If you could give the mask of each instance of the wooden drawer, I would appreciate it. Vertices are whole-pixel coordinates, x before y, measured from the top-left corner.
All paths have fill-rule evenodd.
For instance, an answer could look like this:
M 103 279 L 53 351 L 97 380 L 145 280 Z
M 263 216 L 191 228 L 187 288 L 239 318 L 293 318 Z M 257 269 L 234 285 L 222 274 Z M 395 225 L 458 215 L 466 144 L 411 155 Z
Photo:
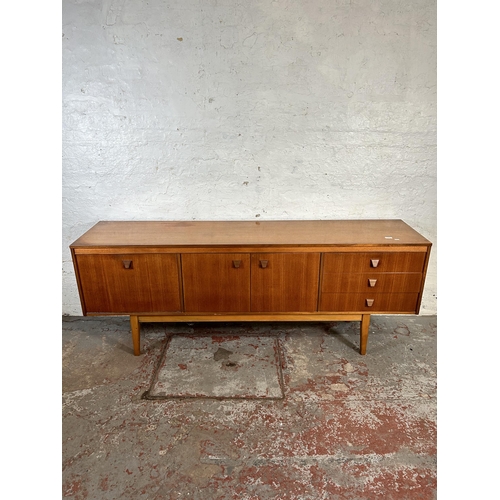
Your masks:
M 415 313 L 419 295 L 418 293 L 371 293 L 322 293 L 320 301 L 320 306 L 319 310 L 325 312 L 345 312 L 382 313 Z M 370 306 L 368 301 L 373 301 Z
M 323 274 L 336 273 L 346 273 L 350 274 L 361 273 L 414 272 L 422 273 L 423 271 L 426 256 L 426 252 L 369 252 L 365 253 L 325 253 L 323 259 Z
M 384 274 L 380 273 L 360 274 L 336 274 L 330 273 L 325 275 L 322 281 L 321 290 L 322 293 L 346 293 L 357 292 L 388 293 L 419 292 L 421 287 L 422 273 L 398 273 Z
M 174 312 L 181 311 L 181 301 L 179 271 L 179 258 L 177 254 L 81 254 L 76 259 L 84 305 L 86 313 L 117 313 Z

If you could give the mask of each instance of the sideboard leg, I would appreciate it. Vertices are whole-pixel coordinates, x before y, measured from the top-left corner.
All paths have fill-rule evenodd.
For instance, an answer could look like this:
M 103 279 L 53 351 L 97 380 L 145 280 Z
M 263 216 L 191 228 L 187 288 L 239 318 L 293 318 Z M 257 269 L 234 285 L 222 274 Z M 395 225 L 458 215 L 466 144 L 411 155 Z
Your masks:
M 135 357 L 140 355 L 140 328 L 139 317 L 137 316 L 130 316 L 130 321 L 132 336 L 133 345 L 134 353 Z
M 366 354 L 368 335 L 369 331 L 370 319 L 370 315 L 365 313 L 362 317 L 361 325 L 360 330 L 360 352 L 361 356 Z

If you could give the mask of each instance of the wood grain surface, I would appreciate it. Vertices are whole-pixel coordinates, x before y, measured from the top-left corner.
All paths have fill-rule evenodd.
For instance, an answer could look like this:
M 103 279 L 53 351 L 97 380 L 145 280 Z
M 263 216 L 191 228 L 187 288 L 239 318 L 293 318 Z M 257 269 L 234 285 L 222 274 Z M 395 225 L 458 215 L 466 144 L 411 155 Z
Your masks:
M 98 223 L 73 243 L 70 247 L 77 248 L 92 246 L 172 246 L 277 245 L 384 245 L 388 246 L 413 245 L 427 245 L 431 243 L 401 220 L 316 220 L 312 221 L 132 221 L 103 221 Z

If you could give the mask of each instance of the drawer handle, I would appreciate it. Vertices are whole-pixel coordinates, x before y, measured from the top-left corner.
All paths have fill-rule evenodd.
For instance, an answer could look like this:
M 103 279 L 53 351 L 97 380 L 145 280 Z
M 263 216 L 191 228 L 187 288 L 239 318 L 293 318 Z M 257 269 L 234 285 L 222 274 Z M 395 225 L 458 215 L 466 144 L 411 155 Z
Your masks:
M 374 300 L 375 299 L 366 299 L 366 306 L 371 307 L 373 306 Z
M 239 268 L 241 265 L 241 260 L 233 260 L 233 264 L 234 268 Z
M 268 260 L 260 260 L 260 264 L 261 268 L 267 268 L 268 264 Z
M 374 268 L 378 267 L 379 263 L 379 259 L 371 259 L 371 266 Z
M 123 260 L 122 262 L 125 269 L 132 269 L 132 260 Z
M 376 283 L 377 283 L 377 279 L 370 279 L 368 280 L 369 282 L 369 287 L 375 287 Z

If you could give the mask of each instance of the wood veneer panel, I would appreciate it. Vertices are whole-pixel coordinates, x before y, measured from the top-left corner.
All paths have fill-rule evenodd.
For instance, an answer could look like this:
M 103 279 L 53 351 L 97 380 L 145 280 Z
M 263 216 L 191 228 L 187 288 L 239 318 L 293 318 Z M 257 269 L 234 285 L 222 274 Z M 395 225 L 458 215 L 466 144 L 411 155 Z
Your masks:
M 181 311 L 181 300 L 178 255 L 172 254 L 159 255 L 155 254 L 114 254 L 112 255 L 77 255 L 76 259 L 80 278 L 81 289 L 85 306 L 86 313 L 134 313 L 168 311 Z M 124 262 L 131 261 L 129 268 L 125 268 Z
M 73 248 L 91 246 L 171 246 L 258 245 L 427 245 L 431 243 L 401 220 L 317 220 L 315 221 L 103 221 L 98 223 L 72 244 Z
M 421 273 L 361 274 L 336 274 L 331 273 L 324 274 L 321 289 L 322 293 L 333 293 L 366 292 L 379 293 L 384 292 L 388 293 L 419 292 L 421 287 L 422 275 Z M 370 286 L 370 281 L 376 280 L 372 286 Z
M 382 313 L 414 313 L 417 307 L 419 293 L 322 293 L 320 299 L 320 304 L 319 311 L 345 312 Z M 368 306 L 366 301 L 368 298 L 373 300 L 372 306 Z
M 420 245 L 411 246 L 409 245 L 387 246 L 382 247 L 378 245 L 349 246 L 343 245 L 334 246 L 318 245 L 311 246 L 301 245 L 264 245 L 258 246 L 242 245 L 222 245 L 218 246 L 156 246 L 152 247 L 148 246 L 90 247 L 72 247 L 72 251 L 75 255 L 86 254 L 116 254 L 117 252 L 126 253 L 176 253 L 180 254 L 189 253 L 250 253 L 262 251 L 263 252 L 271 251 L 275 253 L 285 252 L 286 253 L 309 252 L 316 253 L 320 252 L 331 253 L 335 252 L 340 253 L 346 252 L 355 253 L 363 253 L 369 250 L 373 252 L 395 253 L 400 252 L 427 252 L 428 247 Z
M 250 312 L 250 254 L 226 254 L 185 254 L 181 255 L 182 263 L 182 268 L 185 311 L 189 313 L 202 312 Z M 239 261 L 239 267 L 235 267 L 234 261 Z
M 257 253 L 251 255 L 251 312 L 310 312 L 317 311 L 317 302 L 319 279 L 320 253 Z M 262 267 L 261 262 L 266 262 L 266 267 Z

